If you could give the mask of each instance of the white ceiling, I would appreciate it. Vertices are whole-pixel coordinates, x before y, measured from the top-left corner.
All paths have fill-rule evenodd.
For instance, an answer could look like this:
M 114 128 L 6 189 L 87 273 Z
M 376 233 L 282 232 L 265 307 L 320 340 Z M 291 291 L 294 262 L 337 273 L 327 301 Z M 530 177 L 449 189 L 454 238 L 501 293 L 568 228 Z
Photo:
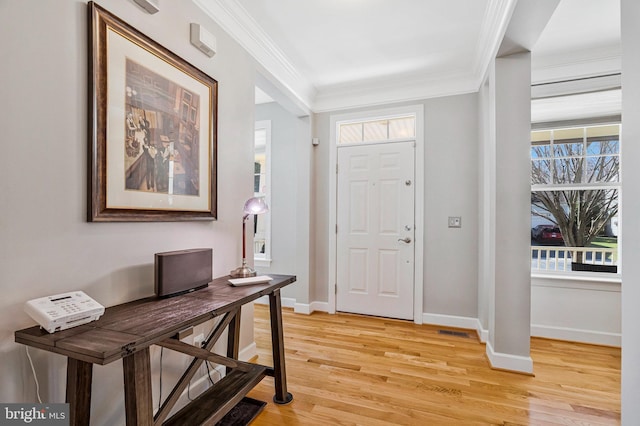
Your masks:
M 338 85 L 343 85 L 370 79 L 382 79 L 399 74 L 415 75 L 419 73 L 438 74 L 445 72 L 464 72 L 472 67 L 476 54 L 476 45 L 481 32 L 482 20 L 489 0 L 449 0 L 445 1 L 419 0 L 390 1 L 386 0 L 278 0 L 274 8 L 274 1 L 254 0 L 237 0 L 287 56 L 300 72 L 308 78 L 319 91 Z
M 561 0 L 549 22 L 532 50 L 533 82 L 554 81 L 617 73 L 621 70 L 620 56 L 620 0 Z
M 512 0 L 253 0 L 193 0 L 255 57 L 260 64 L 270 72 L 281 87 L 295 96 L 299 102 L 315 112 L 477 91 L 491 59 L 496 53 L 517 2 Z M 571 78 L 576 72 L 581 76 L 618 72 L 620 55 L 619 0 L 560 0 L 558 7 L 533 50 L 533 79 L 542 82 Z

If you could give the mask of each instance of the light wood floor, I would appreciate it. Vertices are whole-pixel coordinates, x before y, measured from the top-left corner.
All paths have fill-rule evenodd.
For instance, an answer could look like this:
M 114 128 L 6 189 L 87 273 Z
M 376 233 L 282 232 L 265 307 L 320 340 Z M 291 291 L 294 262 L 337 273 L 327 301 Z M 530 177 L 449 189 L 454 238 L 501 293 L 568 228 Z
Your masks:
M 490 369 L 485 353 L 485 347 L 472 331 L 469 337 L 441 334 L 438 327 L 417 325 L 410 322 L 343 314 L 315 313 L 309 316 L 296 314 L 286 308 L 283 313 L 288 387 L 294 398 L 291 404 L 282 407 L 273 403 L 273 378 L 266 378 L 248 395 L 269 403 L 251 425 L 484 425 L 620 425 L 620 349 L 533 338 L 531 346 L 535 377 Z M 271 365 L 268 306 L 255 305 L 255 334 L 260 364 Z

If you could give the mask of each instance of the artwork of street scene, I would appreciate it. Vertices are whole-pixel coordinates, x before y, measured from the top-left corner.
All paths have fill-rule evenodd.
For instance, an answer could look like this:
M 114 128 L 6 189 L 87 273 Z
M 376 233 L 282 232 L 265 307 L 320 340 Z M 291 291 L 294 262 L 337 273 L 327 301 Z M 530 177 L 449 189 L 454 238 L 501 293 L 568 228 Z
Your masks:
M 199 196 L 199 122 L 200 118 L 199 103 L 199 96 L 127 58 L 126 65 L 125 128 L 125 190 L 184 195 Z

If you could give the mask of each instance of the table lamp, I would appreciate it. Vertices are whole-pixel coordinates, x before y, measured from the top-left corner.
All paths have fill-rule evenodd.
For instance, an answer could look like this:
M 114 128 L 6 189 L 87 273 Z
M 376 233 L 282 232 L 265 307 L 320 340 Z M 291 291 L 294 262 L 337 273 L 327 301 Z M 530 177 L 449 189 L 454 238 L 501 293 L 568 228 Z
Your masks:
M 246 252 L 246 222 L 250 215 L 256 215 L 268 212 L 269 208 L 264 198 L 265 197 L 252 197 L 245 202 L 244 209 L 244 214 L 242 224 L 242 265 L 230 272 L 230 276 L 235 278 L 244 277 L 251 277 L 256 276 L 256 272 L 254 269 L 247 265 Z

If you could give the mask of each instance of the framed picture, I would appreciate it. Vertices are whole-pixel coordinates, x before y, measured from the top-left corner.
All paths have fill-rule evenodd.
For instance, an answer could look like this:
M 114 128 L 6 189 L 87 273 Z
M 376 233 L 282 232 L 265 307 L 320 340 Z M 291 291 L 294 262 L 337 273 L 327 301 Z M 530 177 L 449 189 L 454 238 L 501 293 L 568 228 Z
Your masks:
M 217 81 L 207 75 L 94 3 L 89 1 L 90 38 L 89 43 L 89 140 L 89 221 L 158 221 L 215 220 L 217 212 L 216 169 L 217 141 Z

